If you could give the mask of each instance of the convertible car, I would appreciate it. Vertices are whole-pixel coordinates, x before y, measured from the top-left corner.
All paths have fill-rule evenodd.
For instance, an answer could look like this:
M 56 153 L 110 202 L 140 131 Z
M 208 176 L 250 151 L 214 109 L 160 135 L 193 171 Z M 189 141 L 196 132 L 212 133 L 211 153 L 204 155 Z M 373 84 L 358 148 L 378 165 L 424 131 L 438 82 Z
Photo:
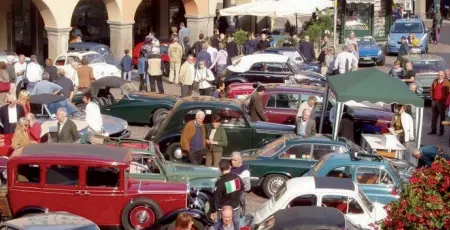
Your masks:
M 94 97 L 94 101 L 99 105 L 103 114 L 105 114 L 121 118 L 131 123 L 148 124 L 152 125 L 158 120 L 167 116 L 168 112 L 173 106 L 177 100 L 176 96 L 167 95 L 148 92 L 139 92 L 138 88 L 131 82 L 118 77 L 105 77 L 92 83 L 91 91 Z M 80 108 L 83 109 L 85 105 L 83 103 L 83 95 L 80 91 L 74 97 L 72 101 Z M 110 90 L 117 89 L 121 91 L 121 93 L 115 95 L 121 95 L 121 98 L 115 98 Z

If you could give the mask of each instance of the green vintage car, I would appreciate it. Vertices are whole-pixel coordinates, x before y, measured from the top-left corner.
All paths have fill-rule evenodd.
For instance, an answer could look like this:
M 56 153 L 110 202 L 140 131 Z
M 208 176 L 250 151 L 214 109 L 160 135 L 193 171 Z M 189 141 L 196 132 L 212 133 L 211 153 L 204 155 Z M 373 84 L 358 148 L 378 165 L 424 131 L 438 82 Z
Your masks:
M 165 117 L 178 99 L 176 96 L 173 96 L 148 92 L 139 92 L 138 88 L 131 82 L 118 77 L 104 77 L 93 82 L 90 90 L 95 98 L 92 100 L 99 105 L 101 109 L 101 113 L 121 118 L 130 123 L 146 124 L 151 125 L 158 120 Z M 83 94 L 79 91 L 74 97 L 72 101 L 78 107 L 82 109 L 85 106 L 83 102 Z M 111 89 L 118 89 L 122 92 L 114 95 L 120 95 L 121 98 L 115 98 L 111 92 Z
M 316 135 L 315 137 L 305 138 L 292 134 L 288 134 L 281 137 L 262 148 L 244 151 L 243 156 L 244 164 L 248 166 L 251 174 L 251 178 L 252 186 L 259 187 L 263 190 L 264 194 L 268 197 L 272 196 L 284 182 L 291 178 L 302 176 L 305 173 L 319 160 L 324 156 L 334 152 L 345 153 L 349 151 L 362 152 L 366 152 L 351 141 L 341 138 L 337 141 L 333 141 L 330 135 Z
M 161 153 L 158 146 L 152 142 L 148 141 L 129 139 L 122 139 L 110 138 L 103 143 L 106 145 L 121 147 L 130 149 L 133 157 L 133 161 L 128 170 L 128 175 L 137 179 L 144 179 L 177 182 L 188 183 L 192 189 L 196 189 L 200 191 L 197 195 L 197 207 L 207 213 L 209 209 L 216 181 L 220 175 L 219 169 L 209 167 L 193 165 L 184 163 L 179 163 L 167 161 Z
M 211 127 L 211 123 L 212 115 L 217 114 L 222 118 L 221 125 L 226 131 L 228 142 L 228 146 L 224 148 L 223 156 L 228 156 L 234 151 L 239 151 L 262 147 L 277 138 L 285 134 L 295 132 L 295 126 L 263 122 L 252 122 L 249 117 L 243 104 L 237 100 L 223 99 L 219 99 L 207 96 L 201 96 L 197 97 L 186 97 L 181 99 L 177 102 L 164 120 L 155 124 L 145 137 L 146 140 L 151 140 L 159 145 L 161 152 L 165 154 L 166 158 L 172 161 L 187 161 L 180 148 L 180 141 L 181 133 L 186 123 L 194 119 L 197 112 L 202 109 L 206 116 L 204 122 L 207 129 Z

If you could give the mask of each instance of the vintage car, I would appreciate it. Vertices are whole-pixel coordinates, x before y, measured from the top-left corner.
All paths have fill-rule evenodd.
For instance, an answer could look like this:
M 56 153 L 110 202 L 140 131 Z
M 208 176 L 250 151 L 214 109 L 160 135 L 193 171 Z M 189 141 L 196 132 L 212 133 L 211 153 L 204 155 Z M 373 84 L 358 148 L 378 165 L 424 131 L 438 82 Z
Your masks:
M 125 148 L 129 148 L 132 154 L 133 160 L 128 171 L 128 175 L 133 178 L 175 182 L 185 182 L 190 184 L 191 188 L 198 190 L 196 205 L 198 209 L 208 213 L 214 190 L 217 179 L 220 175 L 220 172 L 215 168 L 200 166 L 195 166 L 190 164 L 167 161 L 160 151 L 158 146 L 152 142 L 143 140 L 123 139 L 111 138 L 104 142 L 105 145 L 114 146 Z M 1 158 L 0 160 L 0 171 L 1 169 Z
M 391 27 L 387 42 L 385 48 L 386 49 L 385 53 L 388 55 L 392 53 L 397 54 L 401 45 L 401 37 L 408 37 L 411 33 L 415 35 L 416 38 L 420 40 L 420 46 L 419 48 L 421 53 L 428 53 L 429 43 L 429 32 L 423 20 L 419 18 L 407 18 L 403 19 L 399 19 L 394 22 Z
M 51 229 L 66 230 L 101 230 L 96 224 L 89 220 L 80 216 L 75 215 L 67 212 L 63 212 L 59 211 L 59 212 L 42 213 L 38 214 L 23 216 L 23 217 L 7 221 L 0 224 L 0 230 L 29 230 L 46 229 L 53 230 Z
M 302 207 L 295 207 L 279 210 L 265 219 L 265 220 L 258 224 L 242 228 L 240 230 L 250 230 L 254 229 L 275 230 L 312 229 L 343 230 L 341 229 L 350 230 L 362 230 L 362 228 L 354 223 L 340 211 L 334 208 L 309 206 L 304 206 Z
M 186 160 L 180 148 L 180 141 L 181 133 L 186 123 L 194 119 L 197 112 L 201 110 L 206 114 L 204 122 L 207 129 L 211 127 L 211 119 L 214 114 L 218 114 L 222 117 L 221 125 L 226 131 L 229 145 L 224 148 L 223 155 L 228 156 L 234 151 L 241 151 L 247 149 L 259 148 L 265 145 L 284 134 L 295 132 L 295 127 L 290 125 L 284 125 L 265 122 L 252 122 L 239 101 L 226 99 L 219 99 L 207 96 L 194 96 L 180 99 L 169 113 L 167 117 L 154 125 L 149 131 L 144 139 L 153 141 L 158 144 L 162 152 L 166 158 L 172 161 L 177 160 Z
M 416 92 L 419 96 L 423 97 L 426 100 L 431 100 L 430 89 L 433 80 L 437 78 L 439 70 L 448 70 L 449 66 L 443 58 L 437 55 L 423 54 L 410 54 L 402 57 L 401 62 L 401 66 L 405 69 L 407 61 L 411 61 L 413 68 L 416 73 L 415 83 L 417 87 Z
M 312 117 L 316 118 L 317 131 L 319 127 L 325 88 L 320 86 L 311 86 L 287 84 L 264 84 L 266 89 L 262 97 L 262 103 L 264 114 L 268 117 L 269 122 L 295 125 L 296 118 L 300 104 L 307 100 L 311 96 L 315 96 L 317 99 L 315 108 Z M 370 126 L 379 127 L 386 130 L 392 119 L 393 115 L 389 108 L 381 106 L 377 104 L 367 103 L 346 102 L 347 112 L 355 119 L 355 128 L 358 134 L 363 130 Z M 234 84 L 228 87 L 228 94 L 229 98 L 233 98 L 241 100 L 246 100 L 255 90 L 255 85 L 247 83 L 248 84 Z M 332 125 L 329 119 L 331 109 L 335 104 L 334 96 L 331 96 L 325 114 L 322 133 L 331 133 L 332 129 Z M 355 139 L 356 143 L 360 143 L 359 134 Z
M 107 63 L 101 54 L 93 51 L 75 51 L 73 52 L 69 51 L 68 53 L 64 53 L 59 55 L 55 60 L 55 64 L 57 67 L 68 68 L 68 66 L 71 66 L 74 61 L 80 63 L 82 59 L 86 59 L 89 61 L 89 65 L 93 70 L 94 78 L 97 80 L 103 77 L 109 76 L 122 77 L 122 71 L 117 66 Z
M 260 52 L 265 53 L 269 53 L 278 54 L 290 57 L 295 63 L 298 68 L 303 71 L 307 71 L 307 70 L 315 72 L 320 72 L 320 66 L 318 63 L 314 63 L 314 62 L 310 63 L 306 62 L 304 57 L 299 51 L 296 47 L 277 47 L 279 48 L 274 47 L 270 47 Z
M 264 83 L 294 83 L 303 84 L 304 82 L 315 81 L 321 81 L 326 82 L 326 77 L 315 72 L 309 71 L 303 71 L 296 65 L 294 61 L 287 56 L 277 54 L 264 53 L 260 54 L 247 55 L 238 59 L 235 64 L 227 67 L 223 74 L 226 86 L 227 86 L 233 83 L 253 83 L 257 82 Z
M 8 56 L 12 56 L 14 57 L 14 61 L 13 61 L 14 63 L 19 61 L 19 54 L 18 56 L 15 52 L 9 51 L 0 51 L 0 61 L 7 63 L 7 58 Z M 25 62 L 27 62 L 27 64 L 30 60 L 27 56 Z
M 160 42 L 160 51 L 161 59 L 164 61 L 165 65 L 165 73 L 167 73 L 167 75 L 170 71 L 170 59 L 168 55 L 168 48 L 171 43 L 169 40 L 170 39 L 161 39 Z M 138 60 L 141 49 L 144 44 L 144 42 L 140 42 L 142 43 L 138 43 L 133 49 L 132 55 L 133 61 L 133 63 L 136 67 L 137 69 Z
M 365 152 L 361 148 L 352 142 L 342 138 L 337 141 L 333 141 L 330 135 L 318 135 L 314 137 L 307 138 L 303 138 L 294 134 L 287 134 L 259 149 L 247 150 L 242 152 L 243 156 L 244 164 L 248 166 L 250 171 L 252 186 L 258 187 L 262 189 L 266 197 L 270 198 L 278 189 L 281 185 L 285 183 L 288 179 L 301 176 L 305 173 L 309 171 L 314 164 L 323 157 L 333 152 L 344 153 L 348 152 L 349 150 L 357 152 Z
M 349 179 L 328 177 L 300 177 L 291 179 L 281 186 L 275 195 L 260 208 L 257 212 L 252 215 L 252 224 L 258 224 L 275 212 L 279 210 L 299 206 L 318 206 L 336 208 L 346 215 L 352 222 L 359 225 L 363 228 L 373 229 L 372 227 L 387 216 L 386 210 L 384 210 L 383 205 L 378 203 L 372 203 L 366 196 L 356 183 Z
M 357 156 L 353 156 L 352 154 L 339 154 L 333 153 L 324 157 L 309 171 L 302 176 L 308 176 L 348 178 L 358 184 L 360 188 L 372 202 L 377 202 L 385 205 L 392 201 L 398 200 L 399 196 L 392 193 L 393 189 L 400 187 L 402 183 L 408 182 L 407 178 L 402 179 L 399 173 L 390 162 L 390 161 L 382 157 L 378 156 L 363 154 L 357 154 Z
M 157 220 L 165 215 L 184 213 L 193 214 L 196 219 L 205 219 L 206 215 L 198 210 L 193 210 L 186 208 L 193 204 L 190 194 L 196 194 L 197 190 L 191 191 L 189 184 L 155 180 L 136 179 L 127 174 L 133 161 L 133 157 L 129 149 L 100 145 L 60 144 L 32 144 L 13 153 L 7 163 L 8 177 L 8 194 L 7 198 L 12 217 L 17 218 L 28 214 L 43 213 L 50 211 L 66 211 L 87 218 L 102 227 L 122 227 L 126 229 L 146 229 L 152 226 Z
M 105 59 L 106 63 L 117 66 L 119 69 L 120 67 L 121 58 L 119 56 L 115 56 L 112 52 L 110 48 L 106 45 L 100 43 L 88 42 L 79 42 L 77 43 L 70 43 L 68 48 L 70 52 L 87 51 L 93 51 L 99 53 Z
M 121 118 L 131 123 L 148 124 L 153 125 L 156 121 L 166 117 L 169 111 L 177 101 L 178 97 L 174 96 L 149 92 L 140 92 L 133 82 L 127 81 L 121 78 L 113 77 L 106 77 L 93 82 L 90 89 L 94 97 L 93 101 L 97 103 L 100 107 L 102 114 L 105 114 Z M 83 94 L 80 92 L 73 97 L 72 102 L 79 108 L 83 110 L 85 106 L 83 102 Z M 115 98 L 111 92 L 112 89 L 118 89 L 122 92 L 114 95 L 120 95 L 121 98 Z
M 359 39 L 358 40 L 358 44 L 359 60 L 358 64 L 372 64 L 380 66 L 383 66 L 385 63 L 385 56 L 383 51 L 381 47 L 372 36 L 366 36 Z
M 68 116 L 76 124 L 81 136 L 85 136 L 88 131 L 88 125 L 85 119 L 85 113 L 77 109 L 77 107 L 70 102 L 66 97 L 58 95 L 48 94 L 40 94 L 38 95 L 34 95 L 30 97 L 31 112 L 35 114 L 37 121 L 41 124 L 42 130 L 42 138 L 45 138 L 45 135 L 49 133 L 51 137 L 54 137 L 57 131 L 57 126 L 56 113 L 59 108 L 63 107 L 67 110 Z M 107 115 L 102 115 L 103 123 L 103 127 L 107 135 L 111 137 L 126 138 L 132 134 L 128 129 L 128 124 L 125 120 L 115 117 Z M 41 142 L 53 141 L 46 139 Z

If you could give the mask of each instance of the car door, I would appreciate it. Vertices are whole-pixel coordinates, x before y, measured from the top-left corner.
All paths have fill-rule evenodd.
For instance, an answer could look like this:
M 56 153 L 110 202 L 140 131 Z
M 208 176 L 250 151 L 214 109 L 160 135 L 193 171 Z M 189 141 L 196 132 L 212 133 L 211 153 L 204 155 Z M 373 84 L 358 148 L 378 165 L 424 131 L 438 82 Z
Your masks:
M 228 156 L 234 151 L 240 151 L 253 148 L 252 143 L 253 143 L 254 129 L 251 127 L 242 111 L 228 108 L 224 108 L 220 109 L 216 109 L 216 113 L 221 116 L 221 125 L 224 129 L 227 136 L 228 144 L 223 150 L 223 156 Z
M 293 178 L 294 177 L 299 177 L 308 171 L 312 167 L 313 163 L 311 158 L 312 146 L 311 144 L 296 144 L 298 145 L 293 145 L 287 148 L 279 153 L 278 157 L 271 162 L 269 167 L 270 171 L 277 172 L 283 172 L 289 175 Z
M 296 125 L 296 117 L 298 110 L 299 94 L 291 93 L 275 93 L 270 95 L 264 107 L 264 111 L 270 122 L 274 123 Z
M 367 196 L 372 202 L 377 202 L 385 204 L 391 201 L 396 199 L 392 194 L 392 190 L 394 187 L 394 182 L 393 178 L 388 171 L 380 167 L 376 167 L 360 166 L 355 169 L 354 177 L 354 181 L 359 184 L 359 186 L 364 192 Z

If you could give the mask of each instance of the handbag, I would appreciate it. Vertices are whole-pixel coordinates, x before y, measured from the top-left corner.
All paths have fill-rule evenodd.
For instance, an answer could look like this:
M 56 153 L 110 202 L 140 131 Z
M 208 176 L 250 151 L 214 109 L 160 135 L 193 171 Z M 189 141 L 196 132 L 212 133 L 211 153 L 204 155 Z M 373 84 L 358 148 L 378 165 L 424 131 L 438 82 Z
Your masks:
M 0 92 L 9 92 L 11 87 L 11 83 L 7 82 L 0 82 Z

